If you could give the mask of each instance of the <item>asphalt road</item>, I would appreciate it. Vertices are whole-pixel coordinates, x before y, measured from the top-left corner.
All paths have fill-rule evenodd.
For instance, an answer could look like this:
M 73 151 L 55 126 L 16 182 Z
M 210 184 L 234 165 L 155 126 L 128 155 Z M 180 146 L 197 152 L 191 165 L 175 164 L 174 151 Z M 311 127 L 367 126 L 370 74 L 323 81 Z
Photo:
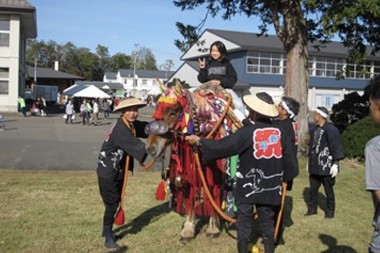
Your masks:
M 88 126 L 82 125 L 81 120 L 77 117 L 72 125 L 66 125 L 64 121 L 62 112 L 54 114 L 49 114 L 48 117 L 39 117 L 33 116 L 27 117 L 17 114 L 4 115 L 5 130 L 0 131 L 0 169 L 18 169 L 41 170 L 95 170 L 97 165 L 97 158 L 106 133 L 119 116 L 118 114 L 111 114 L 111 118 L 107 119 L 101 117 L 99 126 L 92 125 Z M 140 109 L 139 119 L 150 121 L 152 120 L 153 109 L 148 107 Z

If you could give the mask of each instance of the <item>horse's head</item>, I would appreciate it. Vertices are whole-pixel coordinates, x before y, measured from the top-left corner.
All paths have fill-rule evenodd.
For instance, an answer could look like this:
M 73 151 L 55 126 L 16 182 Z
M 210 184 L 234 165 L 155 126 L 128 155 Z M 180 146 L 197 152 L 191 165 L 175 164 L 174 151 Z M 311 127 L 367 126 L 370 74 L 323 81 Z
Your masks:
M 186 105 L 186 97 L 184 92 L 180 84 L 176 83 L 174 87 L 170 88 L 161 83 L 160 86 L 162 93 L 159 99 L 157 104 L 156 109 L 153 115 L 154 121 L 147 125 L 145 130 L 148 135 L 147 144 L 146 144 L 148 153 L 155 159 L 162 157 L 166 148 L 171 142 L 172 137 L 172 133 L 177 124 Z

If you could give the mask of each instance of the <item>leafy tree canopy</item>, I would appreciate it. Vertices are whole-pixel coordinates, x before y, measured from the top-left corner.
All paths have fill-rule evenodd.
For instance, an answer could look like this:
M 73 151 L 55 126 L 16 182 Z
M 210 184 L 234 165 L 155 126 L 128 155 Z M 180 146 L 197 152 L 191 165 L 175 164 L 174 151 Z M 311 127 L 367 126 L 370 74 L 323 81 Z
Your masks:
M 373 54 L 379 50 L 380 27 L 380 10 L 378 0 L 358 0 L 354 1 L 338 0 L 331 1 L 323 0 L 292 0 L 288 1 L 266 0 L 257 1 L 243 0 L 232 0 L 228 1 L 220 0 L 177 0 L 172 3 L 183 10 L 192 10 L 202 5 L 207 5 L 207 12 L 204 19 L 198 26 L 186 25 L 178 22 L 177 27 L 184 39 L 183 41 L 176 40 L 175 43 L 178 48 L 183 51 L 187 51 L 192 45 L 198 41 L 203 26 L 208 16 L 214 17 L 219 14 L 224 19 L 230 19 L 237 15 L 256 16 L 260 18 L 261 22 L 258 26 L 262 34 L 268 33 L 268 25 L 273 25 L 280 40 L 286 45 L 291 45 L 298 30 L 303 28 L 301 23 L 296 23 L 290 17 L 294 10 L 301 9 L 305 22 L 305 31 L 307 39 L 311 42 L 318 40 L 324 43 L 328 42 L 336 36 L 340 38 L 344 45 L 351 48 L 351 58 L 357 60 L 363 58 L 367 44 L 371 47 L 368 53 Z M 289 33 L 289 25 L 294 30 L 294 34 Z
M 54 68 L 55 61 L 58 61 L 60 70 L 75 75 L 81 76 L 88 80 L 95 81 L 99 81 L 103 80 L 104 73 L 109 71 L 111 72 L 115 72 L 122 68 L 129 69 L 134 67 L 132 59 L 133 54 L 136 53 L 138 60 L 137 69 L 157 70 L 156 61 L 155 57 L 152 51 L 148 48 L 143 47 L 129 56 L 123 53 L 117 53 L 112 56 L 110 56 L 108 47 L 101 45 L 97 45 L 95 53 L 91 52 L 90 49 L 82 47 L 78 48 L 70 42 L 63 45 L 57 43 L 51 40 L 47 42 L 35 40 L 28 40 L 26 50 L 26 61 L 28 65 L 32 66 L 36 63 L 38 67 Z

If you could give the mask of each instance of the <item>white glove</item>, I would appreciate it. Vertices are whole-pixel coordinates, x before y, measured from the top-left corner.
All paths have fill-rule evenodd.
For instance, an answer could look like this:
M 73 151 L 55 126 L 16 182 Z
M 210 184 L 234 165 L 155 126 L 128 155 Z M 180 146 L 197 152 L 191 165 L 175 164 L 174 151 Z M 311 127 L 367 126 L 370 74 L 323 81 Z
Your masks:
M 330 174 L 333 179 L 338 173 L 339 168 L 338 170 L 338 164 L 333 164 L 330 170 Z

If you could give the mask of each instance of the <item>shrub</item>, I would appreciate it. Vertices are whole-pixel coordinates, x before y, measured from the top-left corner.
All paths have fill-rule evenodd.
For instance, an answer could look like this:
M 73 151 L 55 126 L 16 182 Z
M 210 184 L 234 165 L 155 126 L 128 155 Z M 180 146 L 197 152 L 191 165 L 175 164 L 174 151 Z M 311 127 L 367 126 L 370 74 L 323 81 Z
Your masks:
M 369 112 L 368 99 L 367 95 L 360 96 L 357 92 L 353 92 L 345 95 L 343 100 L 338 103 L 333 105 L 332 109 L 332 113 L 330 117 L 331 120 L 341 133 L 350 125 L 367 116 Z
M 364 161 L 364 149 L 367 142 L 372 138 L 380 134 L 380 128 L 376 128 L 373 123 L 371 118 L 368 116 L 364 118 L 347 127 L 344 131 L 341 136 L 342 143 L 345 155 L 345 157 L 350 158 L 357 159 L 360 161 Z

